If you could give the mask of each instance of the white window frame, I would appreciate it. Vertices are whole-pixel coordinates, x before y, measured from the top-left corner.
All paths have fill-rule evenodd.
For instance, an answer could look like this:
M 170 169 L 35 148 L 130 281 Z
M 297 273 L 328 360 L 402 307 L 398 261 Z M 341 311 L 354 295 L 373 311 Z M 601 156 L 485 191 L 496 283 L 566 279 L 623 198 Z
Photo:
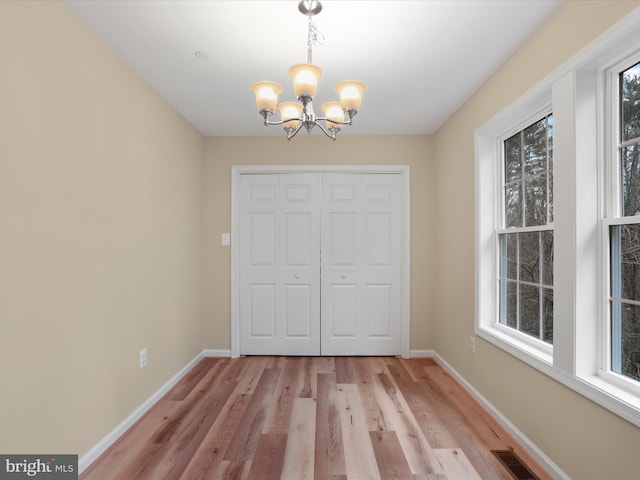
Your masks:
M 552 363 L 553 347 L 549 344 L 508 326 L 499 323 L 500 313 L 500 294 L 498 285 L 500 257 L 499 234 L 504 232 L 504 203 L 503 199 L 504 181 L 504 140 L 551 113 L 551 98 L 549 90 L 543 90 L 538 95 L 514 105 L 482 130 L 476 131 L 476 191 L 478 197 L 476 203 L 476 246 L 477 250 L 476 285 L 476 307 L 477 317 L 476 334 L 504 349 L 516 357 L 532 362 L 541 368 Z M 524 227 L 511 230 L 514 232 L 531 229 Z
M 640 49 L 640 9 L 636 9 L 593 42 L 477 130 L 475 135 L 476 239 L 476 262 L 475 331 L 477 335 L 640 427 L 640 392 L 628 386 L 631 381 L 610 372 L 607 358 L 609 277 L 608 272 L 608 234 L 606 201 L 615 183 L 613 173 L 605 168 L 613 146 L 607 137 L 614 113 L 606 94 L 611 68 Z M 536 340 L 498 323 L 499 317 L 498 265 L 499 255 L 496 232 L 501 228 L 501 141 L 509 131 L 515 132 L 530 119 L 543 115 L 550 110 L 554 117 L 554 160 L 553 173 L 554 195 L 554 346 L 549 350 L 544 342 Z
M 540 110 L 528 116 L 514 127 L 505 132 L 496 139 L 499 144 L 500 152 L 498 188 L 500 189 L 500 199 L 498 223 L 496 231 L 497 262 L 496 271 L 499 272 L 501 260 L 501 255 L 499 241 L 499 236 L 503 234 L 548 231 L 553 232 L 554 227 L 553 223 L 536 226 L 505 227 L 506 216 L 505 193 L 505 167 L 504 142 L 516 134 L 523 131 L 528 127 L 552 114 L 551 105 L 547 104 Z M 493 328 L 498 329 L 506 336 L 518 341 L 530 354 L 535 355 L 546 361 L 552 357 L 552 345 L 516 329 L 500 323 L 500 304 L 505 301 L 498 291 L 498 317 Z M 543 286 L 541 281 L 538 287 Z M 541 318 L 541 323 L 545 320 Z M 525 207 L 523 204 L 523 213 Z M 500 277 L 499 273 L 496 278 Z
M 609 68 L 603 75 L 604 82 L 603 97 L 605 120 L 604 127 L 605 141 L 604 166 L 604 177 L 608 180 L 603 187 L 604 195 L 604 218 L 602 222 L 602 243 L 603 247 L 602 264 L 602 269 L 604 273 L 603 290 L 601 294 L 603 298 L 601 315 L 603 319 L 600 338 L 600 361 L 598 375 L 610 383 L 634 396 L 640 397 L 640 382 L 634 380 L 612 371 L 611 323 L 612 319 L 610 298 L 611 294 L 611 273 L 612 267 L 609 253 L 611 249 L 610 227 L 619 225 L 632 224 L 640 224 L 640 218 L 636 216 L 622 216 L 621 196 L 619 140 L 620 136 L 619 87 L 619 74 L 627 68 L 640 62 L 640 47 L 637 52 L 625 57 Z

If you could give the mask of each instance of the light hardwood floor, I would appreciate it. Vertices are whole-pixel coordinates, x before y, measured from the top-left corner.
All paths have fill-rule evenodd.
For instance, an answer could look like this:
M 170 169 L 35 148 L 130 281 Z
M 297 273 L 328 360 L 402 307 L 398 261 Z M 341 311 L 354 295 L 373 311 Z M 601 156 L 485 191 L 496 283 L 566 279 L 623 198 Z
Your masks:
M 530 478 L 511 474 L 490 450 L 512 450 L 541 479 L 552 478 L 432 359 L 404 359 L 388 357 L 243 357 L 238 359 L 205 358 L 120 439 L 79 477 L 83 480 L 181 479 L 186 480 L 209 479 L 357 480 L 374 479 L 478 480 Z

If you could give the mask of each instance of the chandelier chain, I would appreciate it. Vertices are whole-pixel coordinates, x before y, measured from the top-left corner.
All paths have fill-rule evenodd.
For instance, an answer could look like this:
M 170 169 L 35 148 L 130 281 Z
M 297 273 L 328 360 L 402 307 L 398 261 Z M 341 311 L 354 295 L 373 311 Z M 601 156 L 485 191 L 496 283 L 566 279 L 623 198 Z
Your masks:
M 312 49 L 313 45 L 322 44 L 325 39 L 324 35 L 318 28 L 317 24 L 312 20 L 312 16 L 310 14 L 308 17 L 308 62 L 306 62 L 310 64 L 312 63 Z

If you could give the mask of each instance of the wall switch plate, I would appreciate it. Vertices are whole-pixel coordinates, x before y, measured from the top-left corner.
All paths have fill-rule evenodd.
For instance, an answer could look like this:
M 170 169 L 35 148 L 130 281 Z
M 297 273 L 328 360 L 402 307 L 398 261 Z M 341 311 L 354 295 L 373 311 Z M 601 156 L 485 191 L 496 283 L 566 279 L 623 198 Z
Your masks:
M 228 233 L 222 233 L 221 238 L 221 245 L 226 246 L 230 245 L 230 234 Z
M 144 368 L 147 364 L 147 350 L 148 349 L 144 348 L 139 352 L 139 366 L 140 368 Z

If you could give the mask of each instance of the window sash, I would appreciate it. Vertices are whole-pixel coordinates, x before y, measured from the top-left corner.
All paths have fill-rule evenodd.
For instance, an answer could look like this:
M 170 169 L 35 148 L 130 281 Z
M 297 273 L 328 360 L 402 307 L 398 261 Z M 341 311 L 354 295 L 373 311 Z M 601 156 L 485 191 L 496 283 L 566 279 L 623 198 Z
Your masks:
M 603 378 L 636 395 L 640 395 L 640 379 L 632 377 L 623 372 L 623 361 L 625 353 L 623 349 L 623 309 L 635 310 L 640 304 L 640 298 L 628 298 L 623 293 L 623 258 L 621 228 L 627 225 L 640 225 L 640 217 L 635 215 L 625 207 L 626 198 L 623 162 L 627 149 L 640 146 L 640 137 L 624 138 L 624 117 L 622 109 L 623 97 L 623 76 L 626 71 L 637 65 L 640 60 L 640 54 L 626 58 L 609 68 L 605 77 L 607 81 L 606 87 L 610 116 L 606 131 L 610 146 L 606 160 L 606 169 L 611 181 L 605 193 L 608 217 L 603 220 L 603 255 L 606 281 L 603 290 L 605 308 L 602 313 L 602 323 L 600 343 L 602 352 L 599 373 Z
M 548 304 L 553 305 L 553 286 L 545 283 L 543 264 L 549 267 L 544 260 L 544 243 L 541 235 L 538 239 L 538 263 L 537 281 L 532 281 L 521 278 L 522 260 L 520 256 L 522 234 L 550 231 L 553 237 L 553 190 L 552 182 L 553 114 L 550 108 L 529 118 L 521 126 L 500 137 L 500 193 L 501 203 L 500 228 L 496 231 L 498 286 L 498 316 L 496 320 L 497 325 L 511 329 L 519 335 L 532 338 L 546 345 L 552 345 L 553 332 L 552 313 L 550 328 L 548 318 Z M 529 182 L 541 181 L 544 189 L 544 213 L 538 218 L 530 211 L 534 206 L 535 197 L 530 203 L 528 196 Z M 515 267 L 517 273 L 516 278 L 507 276 L 507 239 L 509 234 L 516 234 L 517 241 Z M 537 332 L 527 329 L 522 316 L 528 306 L 522 303 L 525 297 L 536 303 L 535 292 L 537 293 L 537 318 L 531 318 L 533 328 L 537 323 Z M 517 204 L 514 211 L 507 205 L 510 189 L 515 195 Z M 528 163 L 529 159 L 539 154 L 545 157 L 532 164 Z M 529 225 L 530 218 L 543 221 L 538 224 Z M 541 121 L 543 131 L 535 132 L 536 127 L 540 128 Z M 527 293 L 530 288 L 535 290 Z
M 498 298 L 499 302 L 497 323 L 552 346 L 553 332 L 553 324 L 549 329 L 548 316 L 549 300 L 553 306 L 554 288 L 552 282 L 546 282 L 548 278 L 552 278 L 553 268 L 551 264 L 551 277 L 546 271 L 550 264 L 546 260 L 545 244 L 541 234 L 538 238 L 537 266 L 536 279 L 532 280 L 522 279 L 522 260 L 520 256 L 522 251 L 520 247 L 521 234 L 549 232 L 553 235 L 553 229 L 547 226 L 538 226 L 502 230 L 497 233 L 498 255 Z M 537 292 L 537 333 L 526 329 L 522 321 L 524 289 L 534 288 Z M 510 235 L 515 235 L 515 257 L 510 259 L 507 244 Z M 515 274 L 509 272 L 509 261 L 516 264 L 512 267 Z M 516 290 L 511 292 L 515 299 L 509 295 L 510 288 Z

